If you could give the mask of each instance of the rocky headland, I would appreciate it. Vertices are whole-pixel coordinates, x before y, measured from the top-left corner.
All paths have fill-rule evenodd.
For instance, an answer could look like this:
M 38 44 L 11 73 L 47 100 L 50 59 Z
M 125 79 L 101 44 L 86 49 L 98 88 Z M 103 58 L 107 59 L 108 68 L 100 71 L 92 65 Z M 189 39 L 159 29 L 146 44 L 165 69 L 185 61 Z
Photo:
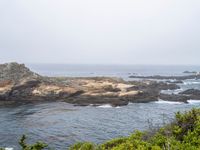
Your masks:
M 166 95 L 160 93 L 161 90 L 176 89 L 180 88 L 177 84 L 173 83 L 161 82 L 147 80 L 139 81 L 125 81 L 119 78 L 103 77 L 78 78 L 68 77 L 50 77 L 42 76 L 38 74 L 33 72 L 23 64 L 13 63 L 9 63 L 5 64 L 0 64 L 0 103 L 9 103 L 13 102 L 22 103 L 36 102 L 51 101 L 62 101 L 77 105 L 87 106 L 88 105 L 95 105 L 110 104 L 113 106 L 117 106 L 126 105 L 130 102 L 136 103 L 141 102 L 145 103 L 157 100 L 161 98 L 164 99 L 174 101 L 184 101 L 190 97 L 188 96 L 195 96 L 196 99 L 200 97 L 200 92 L 195 91 L 193 92 L 180 93 L 177 98 L 173 98 L 174 95 Z

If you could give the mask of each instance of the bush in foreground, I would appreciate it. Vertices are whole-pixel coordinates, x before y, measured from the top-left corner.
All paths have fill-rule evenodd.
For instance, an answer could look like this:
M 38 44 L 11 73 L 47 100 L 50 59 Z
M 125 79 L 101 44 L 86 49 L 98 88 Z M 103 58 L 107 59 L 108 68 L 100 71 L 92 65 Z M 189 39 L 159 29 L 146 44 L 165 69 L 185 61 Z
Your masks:
M 26 143 L 26 137 L 27 136 L 23 135 L 19 142 L 20 147 L 21 145 L 22 150 L 43 150 L 43 149 L 48 147 L 48 145 L 42 142 L 36 142 L 36 143 L 31 145 Z

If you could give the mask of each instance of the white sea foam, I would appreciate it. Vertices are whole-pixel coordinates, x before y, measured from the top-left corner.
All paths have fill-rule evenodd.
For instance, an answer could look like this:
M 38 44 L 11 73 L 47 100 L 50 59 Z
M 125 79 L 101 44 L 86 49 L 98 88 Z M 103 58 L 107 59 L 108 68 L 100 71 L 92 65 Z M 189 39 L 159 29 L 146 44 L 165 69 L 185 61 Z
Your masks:
M 184 91 L 181 87 L 180 89 L 175 89 L 173 92 L 173 94 L 177 94 Z
M 177 94 L 183 91 L 185 91 L 181 88 L 179 89 L 171 90 L 167 89 L 169 90 L 161 90 L 161 93 L 168 94 Z
M 186 101 L 190 104 L 200 104 L 200 100 L 188 100 Z
M 189 85 L 200 84 L 200 82 L 191 81 L 189 82 L 187 81 L 182 84 L 187 85 Z
M 115 107 L 118 108 L 122 108 L 119 106 Z
M 154 103 L 161 104 L 183 104 L 183 102 L 171 101 L 157 100 L 159 101 L 157 101 Z
M 15 150 L 12 148 L 5 148 L 5 150 Z
M 113 107 L 109 104 L 106 104 L 98 106 L 98 108 L 111 108 Z
M 181 88 L 179 89 L 175 89 L 174 92 L 180 92 L 184 90 Z

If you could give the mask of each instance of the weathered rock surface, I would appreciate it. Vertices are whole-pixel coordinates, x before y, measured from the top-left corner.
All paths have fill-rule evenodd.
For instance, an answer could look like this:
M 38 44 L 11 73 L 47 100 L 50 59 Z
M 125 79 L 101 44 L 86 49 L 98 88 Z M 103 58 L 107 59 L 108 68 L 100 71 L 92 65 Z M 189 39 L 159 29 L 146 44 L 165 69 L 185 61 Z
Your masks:
M 30 78 L 38 78 L 39 76 L 39 75 L 31 71 L 26 67 L 25 66 L 24 64 L 20 64 L 13 62 L 15 63 L 11 63 L 1 64 L 0 67 L 0 82 L 11 81 L 15 83 L 18 83 L 21 79 Z

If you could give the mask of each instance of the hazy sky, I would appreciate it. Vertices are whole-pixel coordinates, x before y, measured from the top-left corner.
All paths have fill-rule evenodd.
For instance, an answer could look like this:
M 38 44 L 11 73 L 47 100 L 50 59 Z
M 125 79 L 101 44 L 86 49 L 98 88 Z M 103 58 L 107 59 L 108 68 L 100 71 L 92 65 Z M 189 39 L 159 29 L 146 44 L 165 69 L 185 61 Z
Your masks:
M 0 62 L 17 61 L 27 63 L 57 63 L 112 64 L 196 64 L 200 65 L 200 0 L 0 0 Z

